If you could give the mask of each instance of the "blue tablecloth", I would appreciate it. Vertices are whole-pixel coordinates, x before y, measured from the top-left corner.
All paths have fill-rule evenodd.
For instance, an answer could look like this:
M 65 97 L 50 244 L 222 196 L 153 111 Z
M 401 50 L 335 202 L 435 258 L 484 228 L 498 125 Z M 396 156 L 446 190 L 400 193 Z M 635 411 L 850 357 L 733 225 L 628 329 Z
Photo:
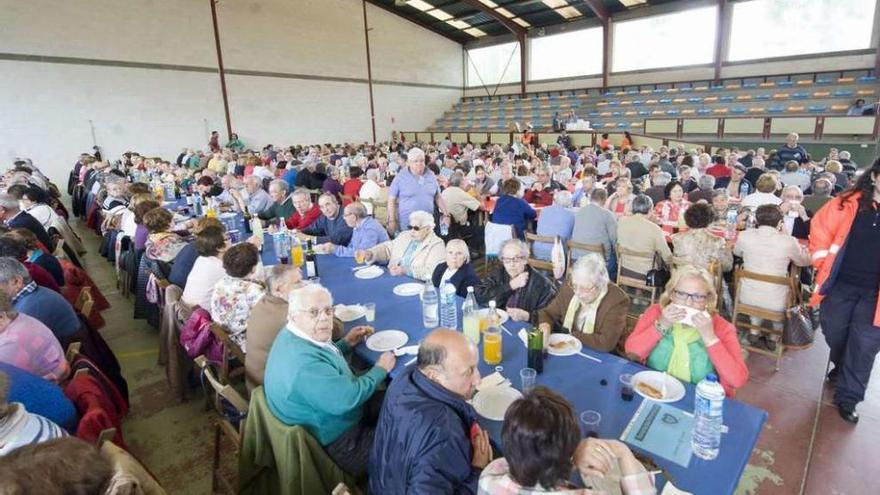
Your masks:
M 588 409 L 599 411 L 603 416 L 597 432 L 601 438 L 619 438 L 643 399 L 637 395 L 630 403 L 621 400 L 618 385 L 618 376 L 623 373 L 636 373 L 645 367 L 618 357 L 584 348 L 584 352 L 603 360 L 600 364 L 581 356 L 549 357 L 545 360 L 543 373 L 537 376 L 537 384 L 546 386 L 565 396 L 572 404 L 577 414 Z M 705 461 L 693 456 L 687 469 L 657 456 L 654 461 L 669 472 L 676 486 L 697 495 L 708 494 L 712 495 L 733 493 L 767 417 L 767 412 L 739 401 L 729 399 L 724 402 L 724 422 L 730 432 L 723 435 L 719 457 L 712 461 Z M 372 324 L 377 330 L 400 329 L 409 335 L 409 344 L 416 344 L 432 330 L 423 326 L 420 300 L 418 296 L 406 297 L 394 295 L 393 287 L 414 280 L 407 277 L 393 277 L 387 271 L 377 279 L 362 280 L 355 277 L 351 270 L 356 265 L 353 259 L 318 255 L 319 281 L 333 293 L 334 303 L 350 304 L 372 302 L 376 304 L 376 319 Z M 526 349 L 516 334 L 525 324 L 509 321 L 504 325 L 514 336 L 503 334 L 502 374 L 520 389 L 519 370 L 526 366 Z M 271 237 L 267 232 L 261 255 L 263 265 L 278 264 Z M 501 423 L 481 418 L 480 422 L 496 444 L 501 445 Z M 673 406 L 688 411 L 693 411 L 694 385 L 685 384 L 686 396 Z M 373 363 L 380 355 L 361 345 L 354 350 L 359 355 Z M 401 373 L 412 356 L 402 356 L 390 374 L 392 379 Z M 480 359 L 479 369 L 483 376 L 493 373 L 497 367 L 487 365 Z M 346 330 L 367 323 L 361 319 L 346 324 Z M 459 298 L 459 330 L 461 326 L 460 306 L 463 301 Z

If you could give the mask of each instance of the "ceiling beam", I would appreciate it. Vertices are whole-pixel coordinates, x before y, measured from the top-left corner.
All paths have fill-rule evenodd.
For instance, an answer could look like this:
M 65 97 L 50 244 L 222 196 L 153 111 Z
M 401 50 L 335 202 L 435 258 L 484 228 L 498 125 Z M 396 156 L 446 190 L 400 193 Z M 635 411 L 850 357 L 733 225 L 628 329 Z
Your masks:
M 400 10 L 389 6 L 381 2 L 381 0 L 366 0 L 366 2 L 413 23 L 442 36 L 459 44 L 463 44 L 463 41 L 449 33 L 439 29 L 414 17 L 410 17 Z
M 721 79 L 721 73 L 723 61 L 723 44 L 729 37 L 729 26 L 727 14 L 727 0 L 718 0 L 716 27 L 716 34 L 714 42 L 713 62 L 714 66 L 714 80 L 717 84 Z
M 611 18 L 611 16 L 604 4 L 601 0 L 583 0 L 592 11 L 599 20 L 605 23 Z
M 525 36 L 527 30 L 501 14 L 495 10 L 489 7 L 478 0 L 462 0 L 462 2 L 483 12 L 494 18 L 505 27 L 518 37 Z

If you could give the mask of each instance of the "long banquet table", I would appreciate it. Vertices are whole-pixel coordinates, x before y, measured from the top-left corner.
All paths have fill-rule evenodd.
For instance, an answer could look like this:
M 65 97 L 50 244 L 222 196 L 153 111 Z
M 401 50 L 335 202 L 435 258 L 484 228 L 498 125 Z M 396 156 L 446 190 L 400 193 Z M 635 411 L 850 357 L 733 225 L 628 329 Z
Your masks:
M 572 403 L 577 414 L 588 409 L 599 411 L 603 416 L 597 432 L 601 438 L 619 438 L 643 399 L 638 395 L 628 403 L 621 399 L 618 386 L 618 376 L 624 373 L 635 373 L 647 368 L 622 358 L 584 348 L 584 352 L 600 359 L 601 364 L 580 356 L 558 357 L 550 356 L 545 360 L 543 373 L 537 376 L 537 384 L 546 386 L 563 395 Z M 727 399 L 724 405 L 724 422 L 730 432 L 723 435 L 719 457 L 708 462 L 693 455 L 687 469 L 658 456 L 652 456 L 657 465 L 666 470 L 677 487 L 695 494 L 729 494 L 734 492 L 767 417 L 767 412 L 736 400 Z M 403 330 L 409 337 L 408 344 L 416 344 L 431 331 L 423 326 L 420 298 L 416 296 L 406 297 L 393 294 L 394 286 L 414 280 L 403 276 L 393 277 L 386 270 L 381 277 L 368 280 L 356 279 L 351 269 L 356 265 L 353 259 L 318 255 L 319 281 L 332 292 L 335 304 L 376 303 L 376 319 L 371 325 L 378 331 L 390 329 Z M 520 389 L 519 369 L 526 367 L 526 349 L 516 334 L 525 324 L 511 321 L 504 325 L 514 336 L 503 334 L 503 374 L 515 388 Z M 501 446 L 501 422 L 480 418 L 481 426 L 488 430 L 494 443 Z M 672 405 L 682 410 L 693 411 L 694 385 L 685 384 L 686 396 Z M 262 256 L 264 265 L 277 264 L 277 259 L 270 236 L 266 234 Z M 413 356 L 401 356 L 390 374 L 392 379 L 403 371 Z M 354 349 L 357 354 L 374 363 L 379 354 L 368 349 L 363 344 Z M 481 356 L 479 368 L 484 377 L 496 371 L 496 367 L 485 364 Z M 346 330 L 367 323 L 362 318 L 346 324 Z M 459 298 L 459 330 L 461 326 L 460 306 L 463 300 Z

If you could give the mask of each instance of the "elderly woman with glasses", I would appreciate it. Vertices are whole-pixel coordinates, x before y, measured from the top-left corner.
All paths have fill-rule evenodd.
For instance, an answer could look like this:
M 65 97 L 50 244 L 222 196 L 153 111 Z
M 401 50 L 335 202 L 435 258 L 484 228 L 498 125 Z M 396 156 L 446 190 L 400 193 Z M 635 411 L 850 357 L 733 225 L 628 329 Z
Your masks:
M 564 284 L 550 304 L 538 312 L 539 327 L 544 334 L 544 342 L 547 343 L 551 331 L 569 333 L 579 339 L 585 345 L 604 352 L 610 352 L 621 346 L 621 341 L 626 325 L 626 317 L 629 306 L 629 297 L 617 286 L 611 282 L 606 267 L 604 257 L 596 253 L 588 253 L 577 260 L 572 271 L 570 283 Z
M 279 331 L 270 349 L 265 369 L 264 388 L 268 408 L 277 419 L 285 424 L 302 426 L 321 444 L 326 452 L 343 471 L 357 479 L 366 474 L 377 418 L 371 411 L 378 411 L 384 394 L 376 392 L 396 363 L 393 353 L 387 352 L 380 355 L 374 366 L 359 376 L 352 372 L 345 357 L 373 331 L 371 327 L 357 326 L 336 342 L 332 341 L 334 312 L 332 296 L 328 290 L 318 284 L 309 284 L 290 292 L 288 299 L 287 325 Z
M 408 229 L 401 233 L 395 239 L 384 242 L 365 251 L 365 261 L 369 262 L 388 263 L 390 273 L 395 276 L 406 275 L 424 281 L 430 280 L 436 266 L 444 260 L 446 254 L 443 241 L 434 232 L 434 220 L 432 214 L 422 211 L 415 211 L 409 214 Z
M 625 344 L 625 352 L 651 368 L 666 372 L 683 381 L 696 384 L 710 373 L 716 373 L 728 396 L 747 382 L 749 373 L 742 354 L 735 327 L 715 311 L 717 296 L 711 276 L 705 270 L 685 264 L 674 272 L 658 304 L 650 306 L 640 318 Z
M 498 308 L 506 310 L 514 321 L 531 321 L 538 310 L 543 308 L 551 302 L 557 293 L 557 288 L 545 274 L 534 269 L 528 265 L 529 252 L 528 245 L 517 239 L 510 239 L 502 245 L 500 256 L 503 266 L 482 279 L 475 291 L 477 302 L 484 305 L 491 300 L 495 301 Z

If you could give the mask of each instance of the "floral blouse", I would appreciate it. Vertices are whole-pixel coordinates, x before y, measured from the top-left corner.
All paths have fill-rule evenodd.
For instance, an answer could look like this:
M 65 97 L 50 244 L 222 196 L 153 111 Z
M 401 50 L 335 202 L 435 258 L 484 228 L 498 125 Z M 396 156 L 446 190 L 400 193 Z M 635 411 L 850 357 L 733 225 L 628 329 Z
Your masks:
M 676 258 L 683 259 L 696 266 L 708 270 L 712 261 L 717 261 L 720 265 L 723 272 L 731 271 L 733 264 L 732 252 L 724 238 L 713 235 L 705 227 L 675 234 L 672 238 L 673 244 L 673 253 Z
M 230 334 L 230 338 L 246 353 L 245 332 L 251 309 L 261 298 L 266 292 L 263 285 L 252 280 L 225 275 L 222 279 L 215 284 L 211 299 L 210 311 L 211 317 L 214 322 L 223 326 Z
M 688 200 L 683 200 L 677 204 L 669 200 L 665 200 L 657 203 L 655 207 L 655 216 L 662 229 L 669 234 L 675 233 L 676 229 L 683 230 L 687 229 L 684 219 L 684 214 L 691 204 Z

